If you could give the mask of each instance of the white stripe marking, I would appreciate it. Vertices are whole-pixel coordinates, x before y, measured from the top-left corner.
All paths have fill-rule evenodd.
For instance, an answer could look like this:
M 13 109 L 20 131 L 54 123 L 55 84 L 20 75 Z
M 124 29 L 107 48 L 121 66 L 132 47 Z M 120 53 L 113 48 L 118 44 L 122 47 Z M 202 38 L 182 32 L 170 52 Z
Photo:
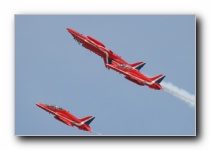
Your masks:
M 70 119 L 58 114 L 51 110 L 47 108 L 44 109 L 46 109 L 50 112 L 52 112 L 54 114 L 56 115 L 54 116 L 58 116 L 65 119 L 69 121 L 74 125 L 81 126 L 88 120 L 92 119 L 94 117 L 91 117 L 91 118 L 81 122 L 82 123 L 77 123 L 74 121 L 70 120 Z
M 141 80 L 143 82 L 148 83 L 146 84 L 150 85 L 154 84 L 157 79 L 152 81 L 153 82 L 148 82 L 142 79 L 132 75 L 119 69 L 108 64 L 108 66 L 110 66 L 121 72 L 125 73 L 127 75 L 137 79 L 137 80 Z M 162 76 L 159 78 L 158 78 L 159 80 Z

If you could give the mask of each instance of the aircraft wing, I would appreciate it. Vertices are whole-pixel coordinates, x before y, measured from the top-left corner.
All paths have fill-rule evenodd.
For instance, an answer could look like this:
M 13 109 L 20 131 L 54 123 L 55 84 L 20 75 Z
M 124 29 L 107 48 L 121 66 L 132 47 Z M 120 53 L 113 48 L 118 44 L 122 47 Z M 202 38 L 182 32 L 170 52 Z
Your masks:
M 131 81 L 142 86 L 146 84 L 146 81 L 142 80 L 140 80 L 137 78 L 131 77 L 133 76 L 126 75 L 125 77 L 126 79 Z
M 127 73 L 127 72 L 122 70 L 118 68 L 114 65 L 110 64 L 106 64 L 107 67 L 112 69 L 122 74 L 130 76 L 129 75 L 129 73 Z
M 122 70 L 111 64 L 107 64 L 106 63 L 107 67 L 111 68 L 116 71 L 120 73 L 126 75 L 124 77 L 127 79 L 140 85 L 144 85 L 147 83 L 143 80 L 142 80 L 139 78 L 133 75 L 128 72 Z
M 58 116 L 54 116 L 54 118 L 68 125 L 73 127 L 73 124 L 67 119 L 63 117 Z

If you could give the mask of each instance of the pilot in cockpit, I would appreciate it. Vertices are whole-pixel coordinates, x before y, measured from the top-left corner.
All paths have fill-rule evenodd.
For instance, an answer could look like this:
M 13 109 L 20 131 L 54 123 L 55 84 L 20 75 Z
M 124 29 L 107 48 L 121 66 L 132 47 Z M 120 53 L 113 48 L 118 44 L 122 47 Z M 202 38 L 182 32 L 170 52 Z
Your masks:
M 56 105 L 50 105 L 50 107 L 57 109 L 62 110 L 62 108 Z

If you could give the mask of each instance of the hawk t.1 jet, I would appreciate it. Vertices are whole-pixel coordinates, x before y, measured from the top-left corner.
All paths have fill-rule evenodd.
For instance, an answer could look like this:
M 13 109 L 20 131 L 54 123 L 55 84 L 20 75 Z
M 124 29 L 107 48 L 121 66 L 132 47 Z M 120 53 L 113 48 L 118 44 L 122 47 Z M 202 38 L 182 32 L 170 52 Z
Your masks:
M 164 79 L 165 75 L 161 74 L 154 77 L 150 78 L 146 76 L 140 72 L 138 71 L 146 64 L 143 62 L 138 62 L 131 64 L 127 63 L 126 61 L 116 54 L 110 50 L 106 48 L 104 44 L 90 36 L 85 36 L 70 28 L 67 28 L 68 32 L 72 35 L 75 40 L 84 47 L 95 53 L 103 58 L 104 62 L 106 68 L 110 69 L 110 68 L 125 75 L 125 78 L 137 84 L 142 86 L 147 85 L 149 88 L 159 90 L 163 89 L 161 85 L 160 86 L 160 82 Z
M 75 125 L 78 129 L 82 130 L 92 132 L 92 131 L 89 125 L 93 120 L 96 117 L 90 116 L 88 116 L 80 119 L 71 114 L 70 112 L 58 106 L 54 105 L 50 105 L 39 103 L 36 104 L 36 105 L 46 111 L 55 116 L 54 117 L 54 118 L 66 124 L 66 125 L 74 127 Z

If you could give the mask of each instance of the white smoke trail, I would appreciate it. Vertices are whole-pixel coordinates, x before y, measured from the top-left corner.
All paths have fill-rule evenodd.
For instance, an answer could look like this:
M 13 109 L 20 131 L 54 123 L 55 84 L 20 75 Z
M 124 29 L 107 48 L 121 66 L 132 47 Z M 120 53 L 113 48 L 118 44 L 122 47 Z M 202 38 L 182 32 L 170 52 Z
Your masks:
M 92 130 L 92 132 L 98 135 L 103 135 L 100 133 Z
M 161 84 L 163 87 L 164 91 L 165 91 L 175 96 L 189 104 L 194 107 L 195 107 L 196 100 L 195 95 L 193 95 L 189 93 L 183 89 L 180 88 L 176 86 L 169 82 L 166 82 L 162 81 Z

